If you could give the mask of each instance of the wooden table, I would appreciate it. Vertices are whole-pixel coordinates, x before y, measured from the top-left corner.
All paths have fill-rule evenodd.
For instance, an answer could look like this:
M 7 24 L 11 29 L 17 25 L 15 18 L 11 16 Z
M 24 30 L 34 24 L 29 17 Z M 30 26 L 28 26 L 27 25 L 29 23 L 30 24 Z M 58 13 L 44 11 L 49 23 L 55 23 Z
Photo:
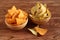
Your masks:
M 60 0 L 0 0 L 0 40 L 60 40 Z M 41 25 L 42 28 L 47 28 L 48 30 L 47 34 L 43 36 L 39 36 L 39 37 L 33 35 L 28 31 L 26 29 L 22 30 L 24 29 L 17 31 L 13 31 L 8 28 L 7 27 L 4 22 L 4 17 L 7 12 L 7 10 L 13 6 L 14 5 L 18 8 L 19 8 L 29 13 L 30 13 L 30 9 L 33 5 L 34 7 L 34 4 L 38 1 L 39 1 L 43 3 L 46 3 L 50 11 L 51 11 L 52 17 L 48 23 L 44 25 Z M 30 27 L 32 26 L 30 22 L 27 26 Z M 33 25 L 34 25 L 34 24 L 33 23 Z

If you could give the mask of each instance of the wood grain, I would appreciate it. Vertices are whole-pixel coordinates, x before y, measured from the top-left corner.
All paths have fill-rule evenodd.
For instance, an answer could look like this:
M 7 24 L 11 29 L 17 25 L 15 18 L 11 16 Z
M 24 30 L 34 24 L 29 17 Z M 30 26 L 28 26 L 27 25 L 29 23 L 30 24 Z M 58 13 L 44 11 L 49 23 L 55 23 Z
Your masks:
M 0 40 L 60 40 L 60 0 L 0 0 Z M 7 10 L 13 6 L 14 5 L 18 8 L 19 8 L 27 12 L 27 13 L 31 13 L 30 12 L 31 7 L 35 5 L 36 1 L 37 3 L 39 1 L 43 3 L 46 3 L 47 5 L 47 6 L 51 12 L 52 17 L 48 23 L 44 25 L 41 25 L 41 27 L 45 28 L 49 29 L 48 30 L 47 34 L 43 36 L 39 36 L 39 37 L 33 35 L 26 29 L 22 30 L 24 29 L 17 31 L 13 31 L 7 28 L 7 27 L 4 22 L 4 17 L 7 12 Z M 30 23 L 26 26 L 30 27 L 33 26 L 33 23 L 31 26 L 31 23 Z

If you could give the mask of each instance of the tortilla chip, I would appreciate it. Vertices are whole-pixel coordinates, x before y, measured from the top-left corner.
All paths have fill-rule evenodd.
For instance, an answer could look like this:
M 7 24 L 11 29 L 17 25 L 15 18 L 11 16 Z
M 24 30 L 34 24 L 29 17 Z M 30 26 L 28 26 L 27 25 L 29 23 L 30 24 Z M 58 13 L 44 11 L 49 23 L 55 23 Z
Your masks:
M 17 25 L 18 24 L 22 24 L 26 21 L 23 19 L 22 19 L 16 18 Z
M 41 28 L 37 27 L 33 28 L 41 35 L 45 35 L 46 34 L 48 30 L 46 29 Z

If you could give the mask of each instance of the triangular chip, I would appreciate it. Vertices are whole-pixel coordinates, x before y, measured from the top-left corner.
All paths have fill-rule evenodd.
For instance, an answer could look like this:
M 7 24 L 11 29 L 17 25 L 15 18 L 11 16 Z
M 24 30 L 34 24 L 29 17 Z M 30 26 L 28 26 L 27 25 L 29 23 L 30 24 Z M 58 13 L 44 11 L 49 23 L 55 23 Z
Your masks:
M 8 10 L 8 13 L 11 15 L 13 15 L 16 11 L 17 10 L 15 6 L 12 7 L 12 8 Z
M 16 21 L 18 25 L 21 24 L 22 24 L 27 20 L 16 18 Z
M 41 28 L 37 27 L 34 28 L 36 31 L 37 32 L 41 35 L 45 35 L 46 34 L 48 30 L 46 29 Z

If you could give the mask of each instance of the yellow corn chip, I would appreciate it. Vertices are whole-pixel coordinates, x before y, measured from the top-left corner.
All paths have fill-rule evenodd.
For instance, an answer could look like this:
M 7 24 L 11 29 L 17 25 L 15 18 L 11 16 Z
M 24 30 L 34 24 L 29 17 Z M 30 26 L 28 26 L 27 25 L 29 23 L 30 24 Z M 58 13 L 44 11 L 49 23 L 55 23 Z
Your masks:
M 26 21 L 23 19 L 16 18 L 16 21 L 18 25 L 21 24 L 22 24 Z
M 16 11 L 17 10 L 15 6 L 12 7 L 12 8 L 8 10 L 8 13 L 11 15 L 13 15 Z
M 24 18 L 25 16 L 23 12 L 21 10 L 18 16 L 18 18 Z

